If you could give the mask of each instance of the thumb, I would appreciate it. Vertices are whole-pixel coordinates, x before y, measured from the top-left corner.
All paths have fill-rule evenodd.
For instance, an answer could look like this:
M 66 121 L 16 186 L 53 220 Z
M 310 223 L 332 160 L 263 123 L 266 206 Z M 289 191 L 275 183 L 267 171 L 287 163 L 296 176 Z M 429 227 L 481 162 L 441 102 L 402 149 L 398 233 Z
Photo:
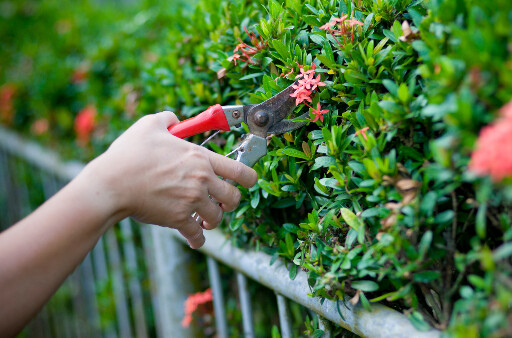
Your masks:
M 155 117 L 158 121 L 160 123 L 167 128 L 175 124 L 179 123 L 179 119 L 177 117 L 173 112 L 169 111 L 163 111 L 158 113 L 157 114 L 156 112 Z

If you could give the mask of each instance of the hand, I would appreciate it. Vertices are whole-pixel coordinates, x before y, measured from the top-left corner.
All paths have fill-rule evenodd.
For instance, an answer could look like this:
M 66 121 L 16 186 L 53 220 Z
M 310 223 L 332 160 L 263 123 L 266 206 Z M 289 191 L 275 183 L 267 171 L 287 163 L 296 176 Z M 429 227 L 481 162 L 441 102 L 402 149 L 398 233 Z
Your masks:
M 84 174 L 101 182 L 104 189 L 109 192 L 103 196 L 105 203 L 112 203 L 113 212 L 121 218 L 130 216 L 141 222 L 175 228 L 185 237 L 192 248 L 200 248 L 204 243 L 203 229 L 213 229 L 221 222 L 223 211 L 232 211 L 239 205 L 240 193 L 237 188 L 219 178 L 218 176 L 234 180 L 246 187 L 252 187 L 258 178 L 255 171 L 241 163 L 217 154 L 197 145 L 182 140 L 170 134 L 167 130 L 169 126 L 178 122 L 176 116 L 169 111 L 143 117 L 112 143 L 107 151 L 89 164 L 84 170 Z M 201 225 L 191 217 L 195 211 L 204 220 Z M 215 203 L 209 196 L 220 203 Z

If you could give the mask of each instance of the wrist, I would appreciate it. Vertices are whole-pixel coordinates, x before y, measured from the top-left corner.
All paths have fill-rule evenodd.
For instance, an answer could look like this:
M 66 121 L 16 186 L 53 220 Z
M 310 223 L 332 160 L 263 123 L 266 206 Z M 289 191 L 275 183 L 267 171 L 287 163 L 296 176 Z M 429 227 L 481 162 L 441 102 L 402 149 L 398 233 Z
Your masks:
M 101 156 L 89 163 L 75 179 L 75 183 L 80 186 L 78 191 L 85 191 L 84 196 L 92 206 L 93 210 L 103 216 L 106 229 L 123 219 L 129 216 L 129 212 L 125 206 L 123 194 L 118 187 L 118 180 L 109 173 L 113 172 L 105 169 L 101 164 Z

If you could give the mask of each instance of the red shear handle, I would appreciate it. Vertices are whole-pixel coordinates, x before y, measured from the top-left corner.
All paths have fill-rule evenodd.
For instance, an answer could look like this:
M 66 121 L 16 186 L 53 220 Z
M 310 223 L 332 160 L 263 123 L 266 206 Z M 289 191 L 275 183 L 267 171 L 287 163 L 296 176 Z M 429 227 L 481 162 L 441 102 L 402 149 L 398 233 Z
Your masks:
M 210 107 L 205 111 L 194 117 L 185 120 L 168 128 L 169 132 L 177 137 L 182 138 L 182 139 L 194 135 L 208 131 L 220 129 L 226 131 L 231 130 L 221 105 L 217 104 Z

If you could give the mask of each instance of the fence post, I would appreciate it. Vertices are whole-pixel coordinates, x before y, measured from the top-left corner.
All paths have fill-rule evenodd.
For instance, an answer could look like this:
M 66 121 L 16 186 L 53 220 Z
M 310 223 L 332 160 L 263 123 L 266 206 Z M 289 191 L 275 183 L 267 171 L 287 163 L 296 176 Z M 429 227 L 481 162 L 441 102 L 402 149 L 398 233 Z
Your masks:
M 136 335 L 139 338 L 147 338 L 146 321 L 144 311 L 144 304 L 142 296 L 142 292 L 138 277 L 139 274 L 137 261 L 130 218 L 126 218 L 120 222 L 120 226 L 122 234 L 123 240 L 122 242 L 125 256 L 125 260 L 128 271 L 128 285 L 133 311 Z
M 190 273 L 188 266 L 189 258 L 184 246 L 173 237 L 170 229 L 156 226 L 152 226 L 151 231 L 152 235 L 155 263 L 155 289 L 158 296 L 158 305 L 155 309 L 155 316 L 160 337 L 193 337 L 193 333 L 191 329 L 182 326 L 181 322 L 184 317 L 184 303 L 189 294 L 193 292 Z
M 112 275 L 112 284 L 114 293 L 115 301 L 116 314 L 119 332 L 119 337 L 132 337 L 132 332 L 130 324 L 130 318 L 126 292 L 124 284 L 123 271 L 123 267 L 115 232 L 115 228 L 112 228 L 105 233 L 105 237 L 108 249 L 107 250 L 107 255 Z

